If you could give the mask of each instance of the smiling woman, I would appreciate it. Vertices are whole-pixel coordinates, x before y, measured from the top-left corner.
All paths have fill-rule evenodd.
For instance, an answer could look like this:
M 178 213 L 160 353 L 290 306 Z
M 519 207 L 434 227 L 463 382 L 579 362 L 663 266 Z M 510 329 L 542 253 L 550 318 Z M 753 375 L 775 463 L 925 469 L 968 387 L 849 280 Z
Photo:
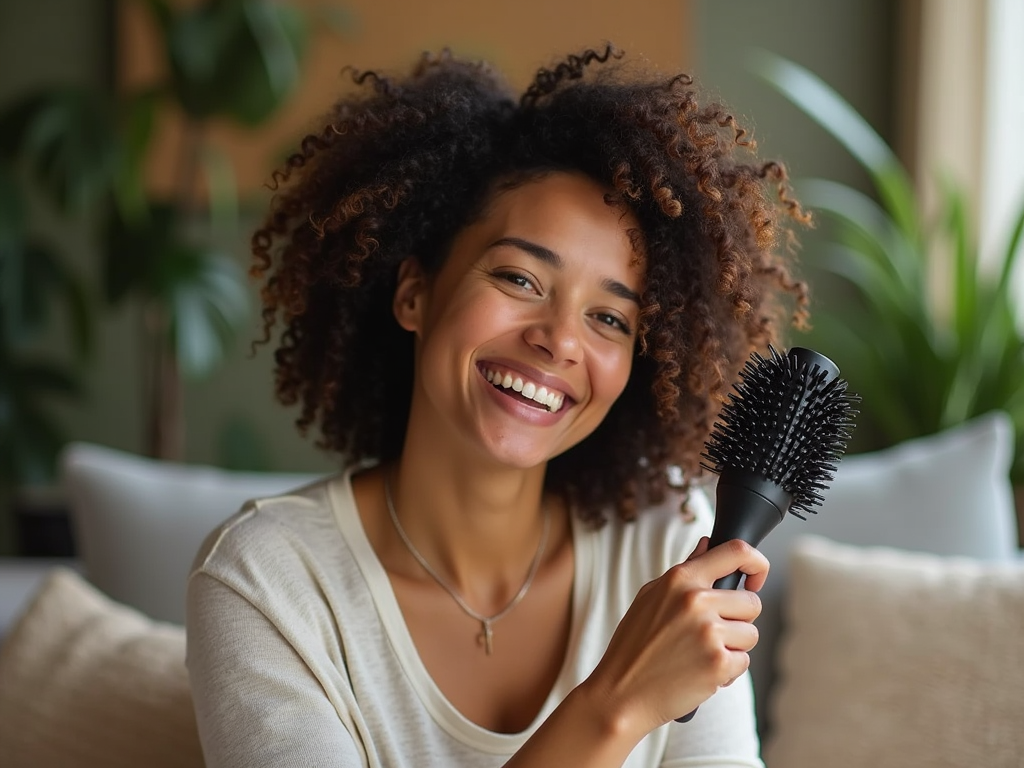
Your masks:
M 341 100 L 276 177 L 278 196 L 253 241 L 268 341 L 278 321 L 285 325 L 276 354 L 278 398 L 302 405 L 299 428 L 319 427 L 322 444 L 338 453 L 344 468 L 337 476 L 282 496 L 254 501 L 211 535 L 199 554 L 189 587 L 189 668 L 207 765 L 670 766 L 760 766 L 747 668 L 767 561 L 740 541 L 707 550 L 711 513 L 698 486 L 699 454 L 726 388 L 751 351 L 776 340 L 783 297 L 792 298 L 794 319 L 801 321 L 807 296 L 776 251 L 785 217 L 803 221 L 779 164 L 756 162 L 744 133 L 721 105 L 701 105 L 688 77 L 653 78 L 623 65 L 609 49 L 570 57 L 539 75 L 518 101 L 486 65 L 426 56 L 407 78 L 356 73 L 366 92 Z M 746 592 L 712 590 L 713 581 L 739 569 L 748 574 Z M 701 704 L 699 717 L 685 727 L 671 721 Z M 685 472 L 681 488 L 669 482 L 673 466 Z

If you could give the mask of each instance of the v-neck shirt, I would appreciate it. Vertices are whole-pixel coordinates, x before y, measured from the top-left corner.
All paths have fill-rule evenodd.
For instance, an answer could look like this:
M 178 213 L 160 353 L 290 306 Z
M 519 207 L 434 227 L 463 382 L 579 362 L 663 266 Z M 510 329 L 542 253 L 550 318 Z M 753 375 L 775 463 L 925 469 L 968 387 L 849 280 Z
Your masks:
M 200 735 L 208 768 L 270 765 L 499 767 L 510 758 L 574 687 L 596 667 L 618 622 L 642 586 L 685 558 L 711 528 L 712 512 L 702 492 L 691 493 L 687 517 L 679 512 L 679 498 L 642 512 L 635 521 L 610 520 L 599 529 L 573 518 L 574 567 L 570 634 L 563 665 L 535 721 L 519 734 L 496 733 L 463 717 L 434 682 L 417 651 L 386 572 L 369 541 L 353 498 L 350 470 L 286 494 L 250 502 L 208 537 L 195 561 L 188 589 L 187 658 Z M 643 739 L 624 764 L 630 768 L 676 767 L 760 768 L 750 683 L 746 675 L 705 702 L 691 723 L 663 725 Z

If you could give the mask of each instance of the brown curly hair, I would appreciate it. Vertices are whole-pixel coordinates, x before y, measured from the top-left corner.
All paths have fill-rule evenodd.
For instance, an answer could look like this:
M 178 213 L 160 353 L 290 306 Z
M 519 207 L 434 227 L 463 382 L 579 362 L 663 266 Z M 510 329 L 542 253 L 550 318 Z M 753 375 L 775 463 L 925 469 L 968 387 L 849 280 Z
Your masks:
M 702 104 L 689 76 L 654 77 L 627 69 L 611 46 L 568 57 L 550 69 L 541 69 L 520 99 L 487 65 L 459 60 L 451 55 L 424 56 L 406 78 L 390 79 L 373 72 L 351 73 L 360 90 L 336 103 L 319 133 L 305 137 L 301 147 L 273 177 L 274 198 L 264 224 L 253 234 L 254 276 L 262 281 L 264 344 L 280 319 L 284 326 L 276 356 L 276 395 L 286 406 L 301 402 L 300 431 L 318 422 L 322 447 L 339 452 L 346 461 L 395 459 L 402 451 L 413 381 L 413 336 L 399 328 L 391 309 L 400 261 L 414 254 L 429 275 L 440 269 L 454 236 L 501 190 L 558 170 L 581 172 L 610 189 L 631 208 L 640 224 L 646 276 L 632 372 L 627 386 L 595 433 L 548 464 L 546 488 L 566 495 L 585 517 L 599 520 L 610 507 L 629 519 L 643 503 L 662 499 L 668 485 L 668 467 L 679 466 L 689 478 L 699 473 L 701 451 L 726 390 L 751 351 L 775 342 L 782 296 L 790 296 L 794 323 L 803 323 L 807 304 L 806 285 L 793 279 L 779 251 L 786 218 L 804 223 L 808 217 L 788 194 L 785 169 L 778 162 L 757 162 L 747 135 L 720 103 Z

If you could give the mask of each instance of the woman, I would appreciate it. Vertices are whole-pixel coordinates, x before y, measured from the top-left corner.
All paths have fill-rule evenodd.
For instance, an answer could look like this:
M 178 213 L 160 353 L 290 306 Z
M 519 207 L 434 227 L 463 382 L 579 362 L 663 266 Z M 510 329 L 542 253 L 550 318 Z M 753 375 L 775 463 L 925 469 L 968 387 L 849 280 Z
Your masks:
M 791 296 L 799 320 L 807 297 L 774 251 L 781 229 L 779 212 L 800 220 L 804 214 L 785 195 L 782 167 L 753 162 L 743 132 L 718 105 L 701 106 L 688 78 L 649 79 L 623 69 L 612 49 L 572 57 L 538 76 L 519 101 L 487 66 L 427 56 L 404 80 L 356 74 L 366 92 L 343 98 L 275 180 L 283 185 L 253 242 L 267 339 L 279 320 L 284 327 L 276 357 L 276 389 L 283 404 L 301 403 L 300 429 L 318 426 L 322 445 L 341 454 L 346 471 L 284 496 L 252 502 L 211 535 L 199 553 L 189 586 L 188 661 L 202 742 L 208 766 L 328 765 L 333 766 L 760 766 L 747 667 L 768 562 L 741 541 L 706 550 L 711 517 L 705 497 L 692 483 L 719 401 L 750 352 L 774 340 L 779 296 Z M 711 590 L 714 580 L 739 569 L 747 574 L 746 592 Z M 769 201 L 764 181 L 776 182 L 781 205 Z M 672 722 L 700 705 L 691 723 Z

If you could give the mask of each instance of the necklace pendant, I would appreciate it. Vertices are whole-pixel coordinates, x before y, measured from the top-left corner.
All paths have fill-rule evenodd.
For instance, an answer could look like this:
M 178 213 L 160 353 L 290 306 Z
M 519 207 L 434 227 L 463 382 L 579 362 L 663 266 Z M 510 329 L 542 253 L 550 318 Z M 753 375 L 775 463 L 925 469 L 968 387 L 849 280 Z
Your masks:
M 493 634 L 489 621 L 483 620 L 482 622 L 482 630 L 478 637 L 478 644 L 483 644 L 487 655 L 492 655 L 492 640 Z

